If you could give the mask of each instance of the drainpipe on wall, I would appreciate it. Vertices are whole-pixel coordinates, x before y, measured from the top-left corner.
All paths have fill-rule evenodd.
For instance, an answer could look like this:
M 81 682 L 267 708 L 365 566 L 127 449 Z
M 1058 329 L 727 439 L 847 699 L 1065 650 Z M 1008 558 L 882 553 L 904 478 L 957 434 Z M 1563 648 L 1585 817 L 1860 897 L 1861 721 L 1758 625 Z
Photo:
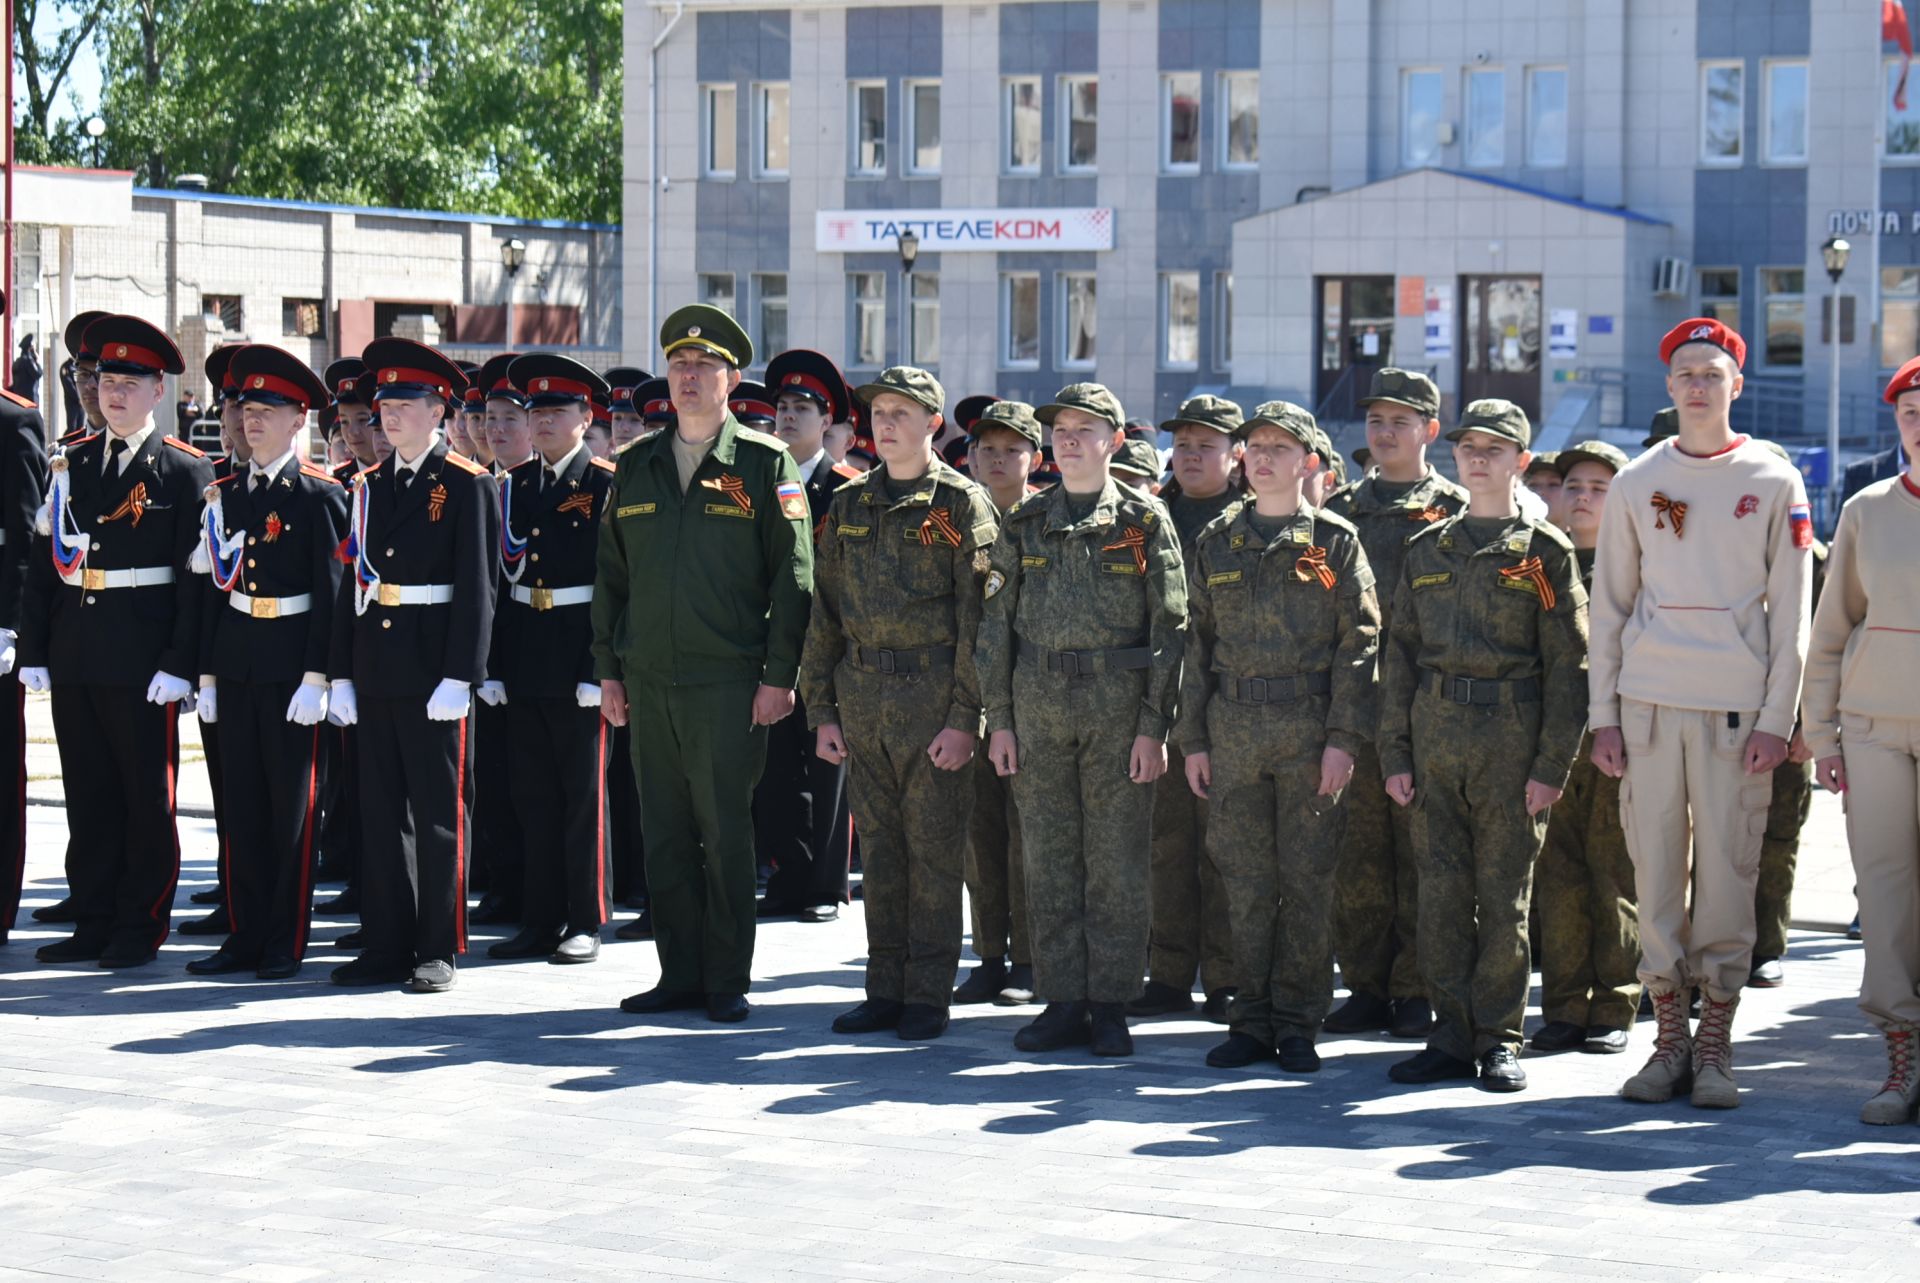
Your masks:
M 678 0 L 672 16 L 652 41 L 649 56 L 648 82 L 649 102 L 648 133 L 649 180 L 648 221 L 649 257 L 649 291 L 646 330 L 642 352 L 652 345 L 658 332 L 658 270 L 659 260 L 658 209 L 660 185 L 657 117 L 658 113 L 657 72 L 658 53 L 684 15 L 685 0 Z

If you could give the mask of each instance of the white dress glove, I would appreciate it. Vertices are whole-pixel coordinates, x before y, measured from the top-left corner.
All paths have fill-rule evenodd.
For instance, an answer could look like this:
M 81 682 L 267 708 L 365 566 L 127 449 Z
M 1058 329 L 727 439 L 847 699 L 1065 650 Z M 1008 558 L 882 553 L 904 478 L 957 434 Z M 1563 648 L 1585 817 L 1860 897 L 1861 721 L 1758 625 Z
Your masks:
M 602 690 L 598 683 L 581 682 L 576 685 L 576 699 L 579 706 L 583 708 L 599 708 L 602 702 Z
M 197 709 L 198 716 L 203 723 L 212 724 L 217 722 L 218 711 L 216 686 L 210 684 L 200 687 Z
M 438 721 L 456 721 L 467 717 L 472 709 L 471 689 L 469 683 L 448 678 L 441 681 L 428 701 L 427 712 L 430 719 Z
M 13 630 L 0 629 L 0 676 L 5 676 L 14 670 L 17 658 L 16 635 Z
M 176 703 L 189 697 L 193 692 L 193 686 L 185 679 L 171 675 L 163 671 L 157 671 L 150 683 L 146 697 L 149 702 L 161 705 Z
M 314 726 L 327 717 L 329 701 L 327 687 L 303 682 L 296 690 L 287 709 L 286 721 L 302 726 Z
M 498 706 L 507 703 L 507 694 L 503 683 L 496 680 L 486 680 L 478 687 L 477 693 L 480 700 L 490 706 Z M 447 684 L 443 682 L 443 687 Z
M 32 692 L 45 692 L 51 687 L 49 670 L 44 667 L 27 667 L 19 670 L 19 679 L 23 687 Z
M 357 721 L 357 703 L 354 683 L 349 679 L 336 679 L 331 682 L 327 716 L 328 720 L 335 725 L 343 727 L 355 725 Z

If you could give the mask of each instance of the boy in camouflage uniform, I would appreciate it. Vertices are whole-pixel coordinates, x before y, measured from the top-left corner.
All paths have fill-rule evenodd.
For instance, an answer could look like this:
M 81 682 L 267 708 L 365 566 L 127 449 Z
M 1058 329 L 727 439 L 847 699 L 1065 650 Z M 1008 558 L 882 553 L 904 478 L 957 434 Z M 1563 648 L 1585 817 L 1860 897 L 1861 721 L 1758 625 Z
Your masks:
M 1049 1005 L 1014 1041 L 1021 1051 L 1049 1051 L 1091 1041 L 1095 1055 L 1132 1054 L 1124 1007 L 1145 969 L 1148 938 L 1147 880 L 1153 783 L 1166 771 L 1166 739 L 1174 712 L 1186 618 L 1185 576 L 1177 537 L 1158 502 L 1116 485 L 1108 473 L 1125 418 L 1117 398 L 1102 385 L 1073 384 L 1037 415 L 1053 425 L 1053 448 L 1063 481 L 1053 490 L 1022 502 L 1007 514 L 992 554 L 978 647 L 991 757 L 999 774 L 1011 777 L 1021 821 L 1037 987 Z
M 1557 529 L 1519 514 L 1513 479 L 1527 461 L 1532 428 L 1521 408 L 1491 398 L 1472 403 L 1449 438 L 1471 499 L 1467 512 L 1436 524 L 1410 540 L 1383 652 L 1379 748 L 1389 796 L 1409 813 L 1420 880 L 1419 921 L 1422 972 L 1437 1015 L 1426 1049 L 1390 1069 L 1394 1081 L 1419 1084 L 1476 1076 L 1487 1091 L 1518 1091 L 1527 1083 L 1517 1057 L 1529 985 L 1527 908 L 1550 807 L 1562 794 L 1585 724 L 1587 608 L 1572 545 Z
M 916 367 L 892 367 L 854 393 L 865 405 L 881 465 L 835 491 L 824 519 L 815 566 L 815 597 L 800 674 L 801 697 L 816 733 L 816 753 L 828 762 L 850 762 L 851 805 L 861 829 L 869 957 L 865 1001 L 833 1021 L 835 1033 L 863 1033 L 892 1028 L 903 1041 L 937 1038 L 947 1029 L 949 1000 L 960 951 L 962 874 L 972 791 L 971 763 L 980 724 L 980 697 L 973 652 L 996 513 L 986 492 L 941 461 L 931 447 L 946 399 L 937 379 Z
M 1238 992 L 1231 1006 L 1231 1034 L 1206 1057 L 1214 1067 L 1242 1067 L 1278 1055 L 1283 1070 L 1304 1074 L 1321 1067 L 1313 1041 L 1331 1003 L 1333 885 L 1353 763 L 1373 724 L 1379 612 L 1372 574 L 1353 526 L 1303 503 L 1304 479 L 1318 467 L 1319 433 L 1309 412 L 1279 401 L 1262 404 L 1241 431 L 1251 498 L 1236 502 L 1199 534 L 1189 572 L 1190 625 L 1177 741 L 1184 755 L 1184 779 L 1196 797 L 1209 800 L 1208 853 L 1226 888 Z

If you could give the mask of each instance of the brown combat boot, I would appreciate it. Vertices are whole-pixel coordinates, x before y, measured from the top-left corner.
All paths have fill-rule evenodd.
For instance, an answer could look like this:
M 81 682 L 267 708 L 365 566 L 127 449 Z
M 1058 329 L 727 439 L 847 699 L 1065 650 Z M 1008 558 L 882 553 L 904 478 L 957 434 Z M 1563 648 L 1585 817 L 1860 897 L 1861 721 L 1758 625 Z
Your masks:
M 1862 1107 L 1860 1118 L 1863 1123 L 1879 1125 L 1899 1125 L 1913 1119 L 1920 1099 L 1920 1034 L 1913 1026 L 1900 1026 L 1885 1030 L 1889 1068 L 1887 1078 L 1877 1094 Z
M 1700 1108 L 1729 1109 L 1739 1106 L 1739 1097 L 1732 1070 L 1731 1026 L 1740 1000 L 1737 994 L 1724 1001 L 1717 1000 L 1709 993 L 1703 995 L 1703 1004 L 1694 1044 L 1692 1104 Z
M 1693 1049 L 1685 997 L 1678 989 L 1650 990 L 1649 994 L 1657 1024 L 1656 1040 L 1653 1053 L 1642 1069 L 1623 1084 L 1620 1094 L 1626 1099 L 1650 1103 L 1663 1103 L 1671 1100 L 1677 1091 L 1684 1091 L 1691 1081 Z

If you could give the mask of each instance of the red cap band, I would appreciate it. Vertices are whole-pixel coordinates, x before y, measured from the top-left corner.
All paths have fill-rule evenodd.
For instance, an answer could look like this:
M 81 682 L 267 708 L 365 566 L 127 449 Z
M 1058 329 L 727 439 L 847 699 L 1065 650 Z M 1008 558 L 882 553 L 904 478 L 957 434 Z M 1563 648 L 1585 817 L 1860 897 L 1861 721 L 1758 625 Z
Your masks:
M 521 391 L 528 395 L 545 396 L 571 396 L 588 399 L 592 398 L 592 389 L 589 384 L 575 380 L 545 376 L 529 379 L 526 386 Z
M 829 407 L 833 404 L 833 398 L 824 382 L 805 373 L 794 372 L 786 375 L 776 392 L 803 391 L 816 397 Z
M 228 381 L 229 386 L 238 388 L 240 399 L 244 401 L 248 392 L 263 391 L 275 394 L 298 404 L 304 409 L 310 408 L 309 392 L 299 385 L 270 374 L 256 373 L 247 377 L 244 387 L 234 384 L 230 375 Z
M 103 350 L 97 354 L 97 359 L 104 361 L 140 365 L 157 371 L 164 370 L 167 363 L 158 353 L 140 346 L 126 343 L 109 343 L 103 345 Z M 226 386 L 233 386 L 229 379 Z
M 396 367 L 381 369 L 377 374 L 376 391 L 390 385 L 402 383 L 423 385 L 437 392 L 443 397 L 450 394 L 450 387 L 441 375 L 423 370 Z
M 655 415 L 668 413 L 672 411 L 673 407 L 670 399 L 659 399 L 646 402 L 643 409 L 643 415 Z

